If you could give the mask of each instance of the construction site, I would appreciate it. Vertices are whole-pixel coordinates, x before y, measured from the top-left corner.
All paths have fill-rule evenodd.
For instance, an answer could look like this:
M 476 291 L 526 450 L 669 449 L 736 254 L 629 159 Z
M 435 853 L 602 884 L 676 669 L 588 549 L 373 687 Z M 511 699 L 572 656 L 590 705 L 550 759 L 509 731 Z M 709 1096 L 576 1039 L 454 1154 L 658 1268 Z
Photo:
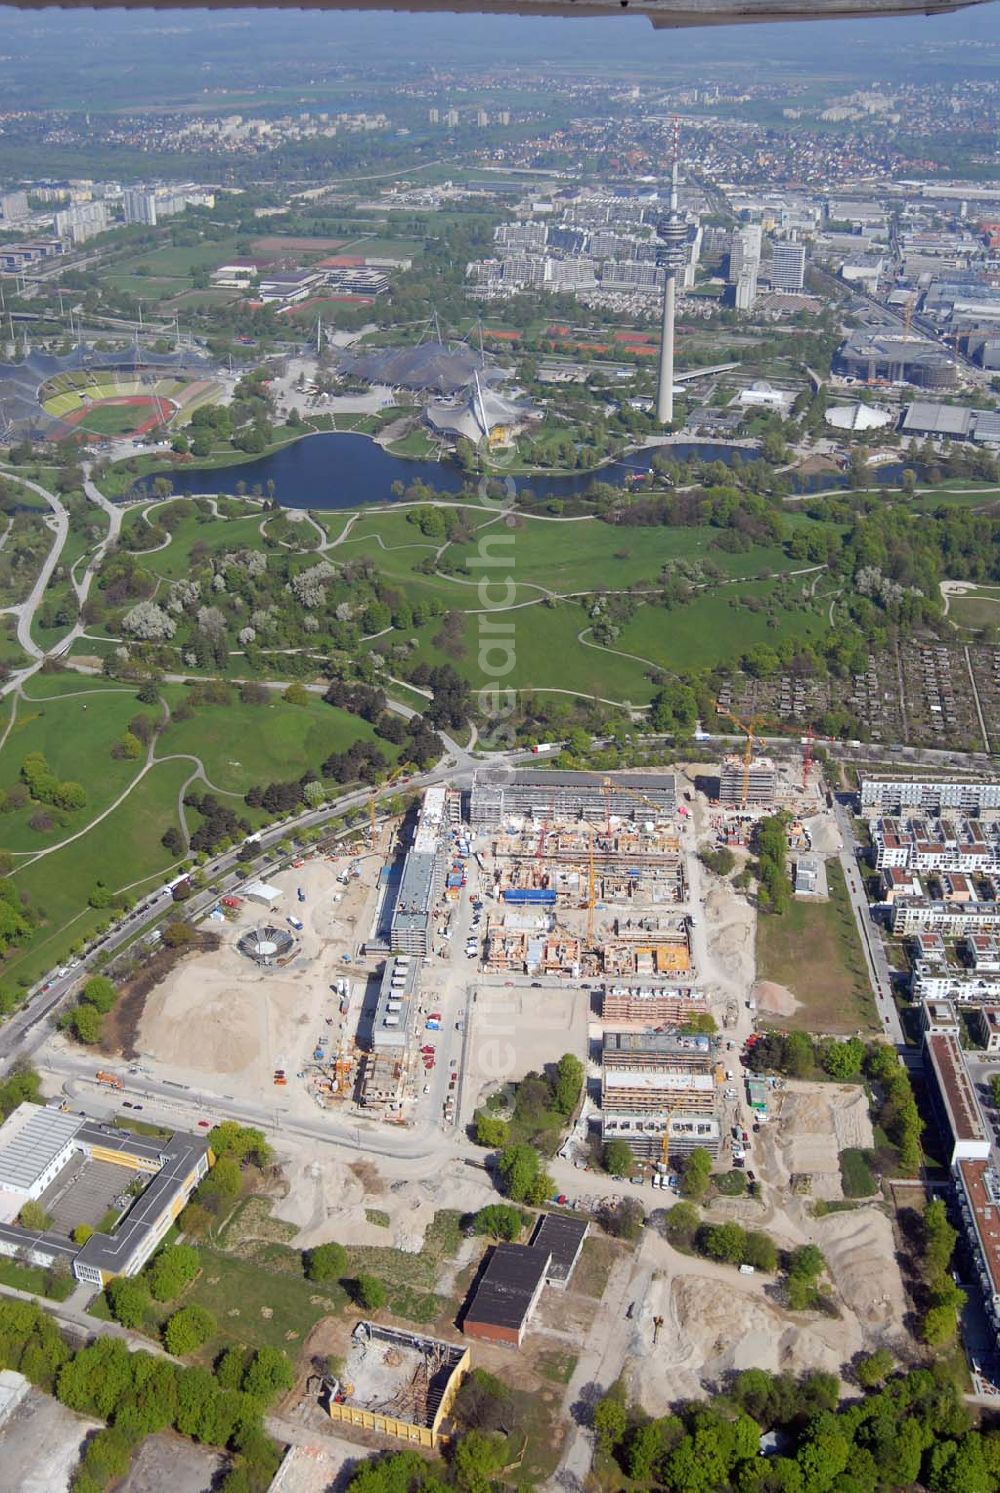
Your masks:
M 688 892 L 681 838 L 688 809 L 677 806 L 675 776 L 649 774 L 603 778 L 595 773 L 516 773 L 514 783 L 500 790 L 474 783 L 469 814 L 474 824 L 497 825 L 478 857 L 486 897 L 493 905 L 488 914 L 483 964 L 487 972 L 556 975 L 576 979 L 592 975 L 618 977 L 684 977 L 692 972 L 686 918 L 665 910 L 683 908 Z
M 439 1443 L 441 1427 L 468 1370 L 470 1355 L 467 1347 L 361 1320 L 352 1331 L 342 1376 L 325 1381 L 322 1399 L 332 1419 L 424 1447 L 435 1448 Z

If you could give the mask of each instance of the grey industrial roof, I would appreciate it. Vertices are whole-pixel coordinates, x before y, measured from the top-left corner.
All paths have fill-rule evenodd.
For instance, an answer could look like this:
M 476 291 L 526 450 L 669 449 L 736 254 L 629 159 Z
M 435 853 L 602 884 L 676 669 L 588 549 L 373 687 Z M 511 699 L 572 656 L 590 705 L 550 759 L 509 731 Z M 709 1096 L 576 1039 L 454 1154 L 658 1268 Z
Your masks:
M 989 411 L 982 411 L 977 414 L 974 433 L 974 439 L 981 441 L 1000 441 L 1000 413 Z
M 549 1279 L 565 1283 L 570 1278 L 589 1228 L 587 1221 L 555 1213 L 547 1213 L 541 1217 L 532 1238 L 532 1246 L 550 1254 L 550 1261 L 546 1272 Z
M 707 1054 L 711 1052 L 711 1043 L 708 1035 L 682 1032 L 676 1029 L 661 1031 L 626 1032 L 610 1031 L 604 1032 L 603 1049 L 605 1054 L 617 1052 L 664 1054 L 687 1052 Z
M 567 787 L 599 787 L 607 780 L 612 784 L 635 788 L 645 791 L 676 792 L 676 782 L 674 774 L 655 774 L 632 772 L 617 772 L 606 774 L 583 771 L 524 768 L 515 770 L 513 781 L 516 786 Z
M 464 1315 L 464 1323 L 481 1323 L 520 1330 L 529 1311 L 536 1291 L 547 1273 L 550 1257 L 548 1250 L 531 1245 L 499 1244 L 492 1251 L 475 1285 Z
M 964 436 L 968 434 L 973 412 L 967 408 L 925 401 L 914 401 L 907 409 L 902 428 L 904 432 L 912 430 L 950 436 Z
M 27 1192 L 81 1128 L 80 1117 L 26 1102 L 18 1106 L 0 1128 L 0 1189 Z
M 421 969 L 420 959 L 403 957 L 391 958 L 386 961 L 380 986 L 373 1026 L 373 1038 L 376 1045 L 405 1045 L 413 1022 L 414 1004 L 419 988 Z M 396 1000 L 401 1003 L 397 1024 L 386 1026 L 386 1018 L 389 1013 L 389 1003 Z M 405 975 L 404 982 L 393 985 L 393 975 Z
M 436 854 L 411 851 L 406 855 L 397 896 L 392 925 L 394 929 L 424 926 L 432 904 L 435 870 L 437 862 Z

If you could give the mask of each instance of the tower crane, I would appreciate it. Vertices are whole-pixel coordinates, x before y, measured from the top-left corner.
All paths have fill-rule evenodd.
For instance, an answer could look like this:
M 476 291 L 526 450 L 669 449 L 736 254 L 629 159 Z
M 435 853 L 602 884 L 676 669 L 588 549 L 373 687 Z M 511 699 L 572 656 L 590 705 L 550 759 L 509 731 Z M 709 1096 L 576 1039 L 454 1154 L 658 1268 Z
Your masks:
M 587 941 L 588 947 L 593 948 L 594 928 L 594 917 L 596 902 L 596 879 L 594 841 L 594 829 L 589 826 L 588 837 L 588 883 L 587 906 Z
M 601 787 L 606 796 L 606 801 L 611 791 L 622 791 L 644 803 L 659 818 L 663 809 L 638 790 L 625 783 L 618 782 L 611 778 L 604 778 Z M 607 815 L 610 819 L 610 811 Z
M 756 733 L 763 722 L 758 718 L 746 722 L 717 703 L 716 707 L 720 714 L 738 727 L 747 736 L 743 755 L 742 800 L 741 807 L 747 807 L 749 800 L 750 773 L 753 757 L 753 745 L 756 738 Z

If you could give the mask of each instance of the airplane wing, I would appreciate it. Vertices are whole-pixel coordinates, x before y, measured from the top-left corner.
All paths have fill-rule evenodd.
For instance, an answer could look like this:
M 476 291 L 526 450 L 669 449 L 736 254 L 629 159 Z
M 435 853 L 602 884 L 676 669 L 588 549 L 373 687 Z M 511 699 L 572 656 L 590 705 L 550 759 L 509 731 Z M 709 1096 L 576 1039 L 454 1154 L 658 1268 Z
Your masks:
M 646 16 L 656 28 L 697 27 L 779 21 L 800 21 L 947 13 L 983 3 L 987 0 L 11 0 L 14 5 L 27 9 L 46 8 L 51 4 L 66 8 L 180 9 L 209 10 L 256 8 L 374 10 L 463 14 L 598 17 L 614 15 Z

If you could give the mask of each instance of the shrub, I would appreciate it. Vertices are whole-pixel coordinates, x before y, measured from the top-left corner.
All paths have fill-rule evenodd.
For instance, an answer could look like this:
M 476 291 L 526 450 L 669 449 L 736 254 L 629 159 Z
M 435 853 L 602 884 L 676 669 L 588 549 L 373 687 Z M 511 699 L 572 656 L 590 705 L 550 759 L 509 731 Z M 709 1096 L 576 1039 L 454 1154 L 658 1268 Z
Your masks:
M 306 1276 L 314 1282 L 323 1282 L 341 1278 L 346 1271 L 348 1262 L 346 1249 L 340 1244 L 333 1241 L 316 1247 L 307 1252 L 305 1263 Z
M 195 1303 L 181 1308 L 168 1319 L 164 1331 L 164 1342 L 169 1352 L 176 1356 L 185 1356 L 195 1351 L 211 1338 L 217 1330 L 216 1320 L 211 1312 Z
M 361 1307 L 367 1311 L 374 1312 L 385 1306 L 387 1299 L 387 1293 L 385 1285 L 376 1277 L 369 1274 L 363 1274 L 358 1277 L 355 1287 L 356 1297 Z

